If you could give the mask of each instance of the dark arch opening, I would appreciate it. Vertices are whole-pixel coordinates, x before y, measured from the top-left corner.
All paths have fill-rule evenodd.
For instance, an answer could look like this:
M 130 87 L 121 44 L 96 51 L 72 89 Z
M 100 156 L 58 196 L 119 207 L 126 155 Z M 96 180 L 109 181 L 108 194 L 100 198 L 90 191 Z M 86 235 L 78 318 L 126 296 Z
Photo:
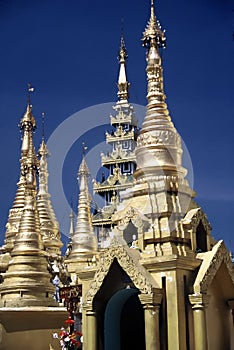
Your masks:
M 127 224 L 127 226 L 125 230 L 124 228 L 123 235 L 123 236 L 125 240 L 127 243 L 128 244 L 132 243 L 134 239 L 135 240 L 138 239 L 138 233 L 137 229 L 134 225 L 130 219 L 128 226 Z
M 205 229 L 202 223 L 202 221 L 200 221 L 197 227 L 196 232 L 196 252 L 206 252 L 207 250 L 207 234 Z
M 143 308 L 138 297 L 139 290 L 134 285 L 131 279 L 119 264 L 116 257 L 110 267 L 109 271 L 104 280 L 100 289 L 94 298 L 93 304 L 93 308 L 96 313 L 97 319 L 98 350 L 115 349 L 121 350 L 134 349 L 143 350 L 145 349 L 144 316 Z M 119 338 L 119 347 L 106 347 L 106 341 L 108 341 L 108 334 L 112 334 L 112 331 L 115 336 L 116 342 Z M 140 336 L 133 340 L 129 338 L 136 338 L 136 331 Z M 118 337 L 115 331 L 116 326 L 118 329 Z M 117 320 L 114 325 L 111 320 Z M 138 344 L 141 344 L 141 347 L 134 347 Z M 133 346 L 133 348 L 131 344 L 137 344 Z
M 145 333 L 144 312 L 143 307 L 139 299 L 137 294 L 133 294 L 135 295 L 130 296 L 124 305 L 122 310 L 121 317 L 121 324 L 120 322 L 121 327 L 120 331 L 121 337 L 121 350 L 127 350 L 131 349 L 138 350 L 145 350 Z
M 145 341 L 144 336 L 144 315 L 142 306 L 137 296 L 138 290 L 134 288 L 128 288 L 119 291 L 112 296 L 108 303 L 106 308 L 104 325 L 105 345 L 105 350 L 128 350 L 130 349 L 143 350 Z

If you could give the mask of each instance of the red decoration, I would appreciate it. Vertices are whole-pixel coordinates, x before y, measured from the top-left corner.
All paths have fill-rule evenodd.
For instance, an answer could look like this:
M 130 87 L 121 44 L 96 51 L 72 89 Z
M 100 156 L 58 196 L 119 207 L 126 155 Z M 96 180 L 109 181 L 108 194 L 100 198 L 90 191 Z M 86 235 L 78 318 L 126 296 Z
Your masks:
M 75 322 L 71 317 L 70 315 L 69 318 L 65 321 L 66 323 L 71 325 L 72 324 L 76 323 Z

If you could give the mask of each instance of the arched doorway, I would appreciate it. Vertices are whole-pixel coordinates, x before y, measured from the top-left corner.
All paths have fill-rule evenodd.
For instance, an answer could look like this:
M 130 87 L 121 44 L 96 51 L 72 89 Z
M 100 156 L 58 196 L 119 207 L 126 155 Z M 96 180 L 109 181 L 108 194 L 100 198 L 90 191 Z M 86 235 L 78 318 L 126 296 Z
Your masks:
M 127 350 L 131 349 L 138 350 L 145 350 L 145 339 L 144 312 L 143 307 L 138 297 L 139 291 L 135 286 L 128 274 L 124 271 L 115 258 L 99 290 L 96 294 L 93 301 L 93 308 L 96 314 L 97 324 L 97 350 Z
M 206 252 L 207 250 L 207 233 L 202 222 L 203 221 L 200 221 L 197 227 L 196 232 L 196 252 Z
M 126 288 L 117 292 L 112 296 L 107 305 L 106 308 L 104 320 L 104 350 L 127 350 L 131 349 L 138 350 L 145 350 L 144 312 L 138 297 L 138 290 L 135 288 Z
M 138 239 L 138 231 L 134 224 L 133 224 L 131 220 L 130 220 L 126 228 L 124 229 L 123 234 L 124 239 L 128 245 L 129 244 L 132 243 L 134 239 L 135 240 Z

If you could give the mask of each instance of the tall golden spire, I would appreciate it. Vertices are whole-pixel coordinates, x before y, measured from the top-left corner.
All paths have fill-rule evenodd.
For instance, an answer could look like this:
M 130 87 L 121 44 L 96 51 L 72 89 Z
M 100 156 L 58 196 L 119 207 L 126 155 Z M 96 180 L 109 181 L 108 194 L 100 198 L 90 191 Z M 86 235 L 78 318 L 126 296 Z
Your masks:
M 139 135 L 137 139 L 136 156 L 137 169 L 134 175 L 136 181 L 131 189 L 121 193 L 121 204 L 112 218 L 115 222 L 123 220 L 120 217 L 126 217 L 130 206 L 136 213 L 140 213 L 147 217 L 151 226 L 145 235 L 139 235 L 138 238 L 141 249 L 146 251 L 146 256 L 164 255 L 168 255 L 176 253 L 186 255 L 189 249 L 182 227 L 181 221 L 189 210 L 197 205 L 192 200 L 194 193 L 189 186 L 187 179 L 185 178 L 187 170 L 182 167 L 182 150 L 180 137 L 171 120 L 165 99 L 163 83 L 163 73 L 160 50 L 165 47 L 165 34 L 155 16 L 153 0 L 152 0 L 150 18 L 142 37 L 143 45 L 147 50 L 146 58 L 147 64 L 146 70 L 148 87 L 147 88 L 147 97 L 148 101 L 145 118 Z M 178 242 L 181 242 L 182 249 L 178 247 Z
M 38 153 L 40 157 L 39 178 L 39 189 L 37 199 L 37 204 L 39 215 L 42 236 L 46 251 L 48 251 L 49 259 L 52 260 L 58 256 L 61 256 L 61 252 L 60 249 L 63 245 L 60 239 L 59 225 L 57 220 L 50 200 L 50 196 L 48 188 L 48 175 L 49 177 L 47 160 L 49 153 L 46 144 L 44 140 L 44 114 L 43 117 L 43 132 L 42 141 Z
M 152 0 L 150 19 L 143 34 L 143 45 L 147 50 L 146 61 L 147 59 L 147 67 L 146 69 L 148 85 L 148 89 L 147 97 L 148 101 L 146 114 L 139 137 L 137 141 L 136 155 L 138 170 L 135 177 L 142 177 L 144 172 L 144 177 L 162 174 L 166 174 L 173 171 L 179 173 L 183 178 L 186 174 L 186 170 L 182 168 L 181 163 L 182 156 L 181 141 L 179 136 L 171 120 L 167 106 L 165 102 L 166 97 L 164 92 L 163 81 L 163 71 L 160 53 L 160 49 L 165 47 L 165 43 L 166 39 L 159 23 L 156 18 L 154 11 L 154 4 Z
M 90 196 L 88 188 L 88 184 L 89 170 L 83 155 L 83 159 L 79 168 L 78 175 L 80 182 L 80 190 L 78 204 L 78 211 L 76 227 L 74 235 L 72 237 L 72 250 L 69 257 L 71 259 L 75 258 L 79 260 L 87 259 L 92 257 L 97 250 L 97 240 L 95 236 L 93 231 L 91 215 L 90 208 Z
M 13 248 L 15 236 L 16 236 L 18 232 L 20 219 L 24 205 L 25 193 L 25 188 L 26 184 L 32 189 L 36 192 L 36 172 L 39 165 L 38 159 L 37 159 L 33 143 L 33 133 L 36 127 L 36 122 L 34 117 L 32 113 L 32 106 L 30 100 L 30 93 L 29 95 L 28 102 L 25 114 L 24 115 L 20 122 L 19 127 L 22 133 L 21 159 L 20 160 L 20 178 L 17 184 L 18 187 L 13 205 L 9 212 L 8 221 L 6 225 L 5 242 L 3 249 L 2 247 L 3 252 L 10 252 Z
M 121 44 L 119 53 L 118 58 L 120 66 L 119 70 L 118 85 L 117 83 L 118 88 L 118 92 L 117 94 L 119 98 L 118 104 L 119 103 L 124 103 L 128 102 L 129 94 L 129 90 L 130 84 L 127 80 L 126 67 L 126 61 L 128 57 L 128 56 L 125 45 L 123 34 L 121 36 Z

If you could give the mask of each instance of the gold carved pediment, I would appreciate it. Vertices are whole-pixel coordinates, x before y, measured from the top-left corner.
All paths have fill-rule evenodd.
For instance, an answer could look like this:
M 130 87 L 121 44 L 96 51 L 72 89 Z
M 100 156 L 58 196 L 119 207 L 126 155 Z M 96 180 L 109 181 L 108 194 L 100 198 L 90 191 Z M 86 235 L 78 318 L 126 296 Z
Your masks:
M 146 227 L 149 226 L 150 221 L 139 209 L 132 206 L 133 205 L 128 205 L 122 210 L 115 212 L 112 216 L 112 221 L 114 222 L 118 222 L 118 227 L 120 230 L 124 230 L 127 226 L 130 221 L 134 224 L 135 227 L 140 228 Z
M 104 280 L 107 275 L 112 264 L 116 258 L 119 264 L 128 275 L 136 287 L 141 293 L 148 294 L 152 294 L 155 290 L 159 288 L 151 275 L 139 262 L 140 257 L 139 252 L 135 250 L 128 247 L 125 241 L 120 239 L 119 237 L 113 237 L 110 247 L 100 256 L 99 266 L 91 283 L 88 291 L 85 297 L 85 303 L 92 304 L 94 298 L 97 293 L 101 287 Z
M 205 214 L 201 209 L 200 207 L 189 210 L 188 212 L 182 221 L 184 227 L 189 226 L 191 229 L 192 227 L 193 232 L 196 232 L 196 229 L 201 221 L 207 233 L 209 234 L 211 230 L 211 226 Z
M 206 293 L 213 280 L 217 273 L 222 263 L 224 264 L 226 268 L 232 282 L 234 291 L 234 267 L 228 252 L 224 244 L 223 240 L 219 240 L 212 249 L 213 250 L 203 253 L 197 254 L 197 258 L 202 260 L 202 264 L 200 266 L 194 285 L 194 293 Z

